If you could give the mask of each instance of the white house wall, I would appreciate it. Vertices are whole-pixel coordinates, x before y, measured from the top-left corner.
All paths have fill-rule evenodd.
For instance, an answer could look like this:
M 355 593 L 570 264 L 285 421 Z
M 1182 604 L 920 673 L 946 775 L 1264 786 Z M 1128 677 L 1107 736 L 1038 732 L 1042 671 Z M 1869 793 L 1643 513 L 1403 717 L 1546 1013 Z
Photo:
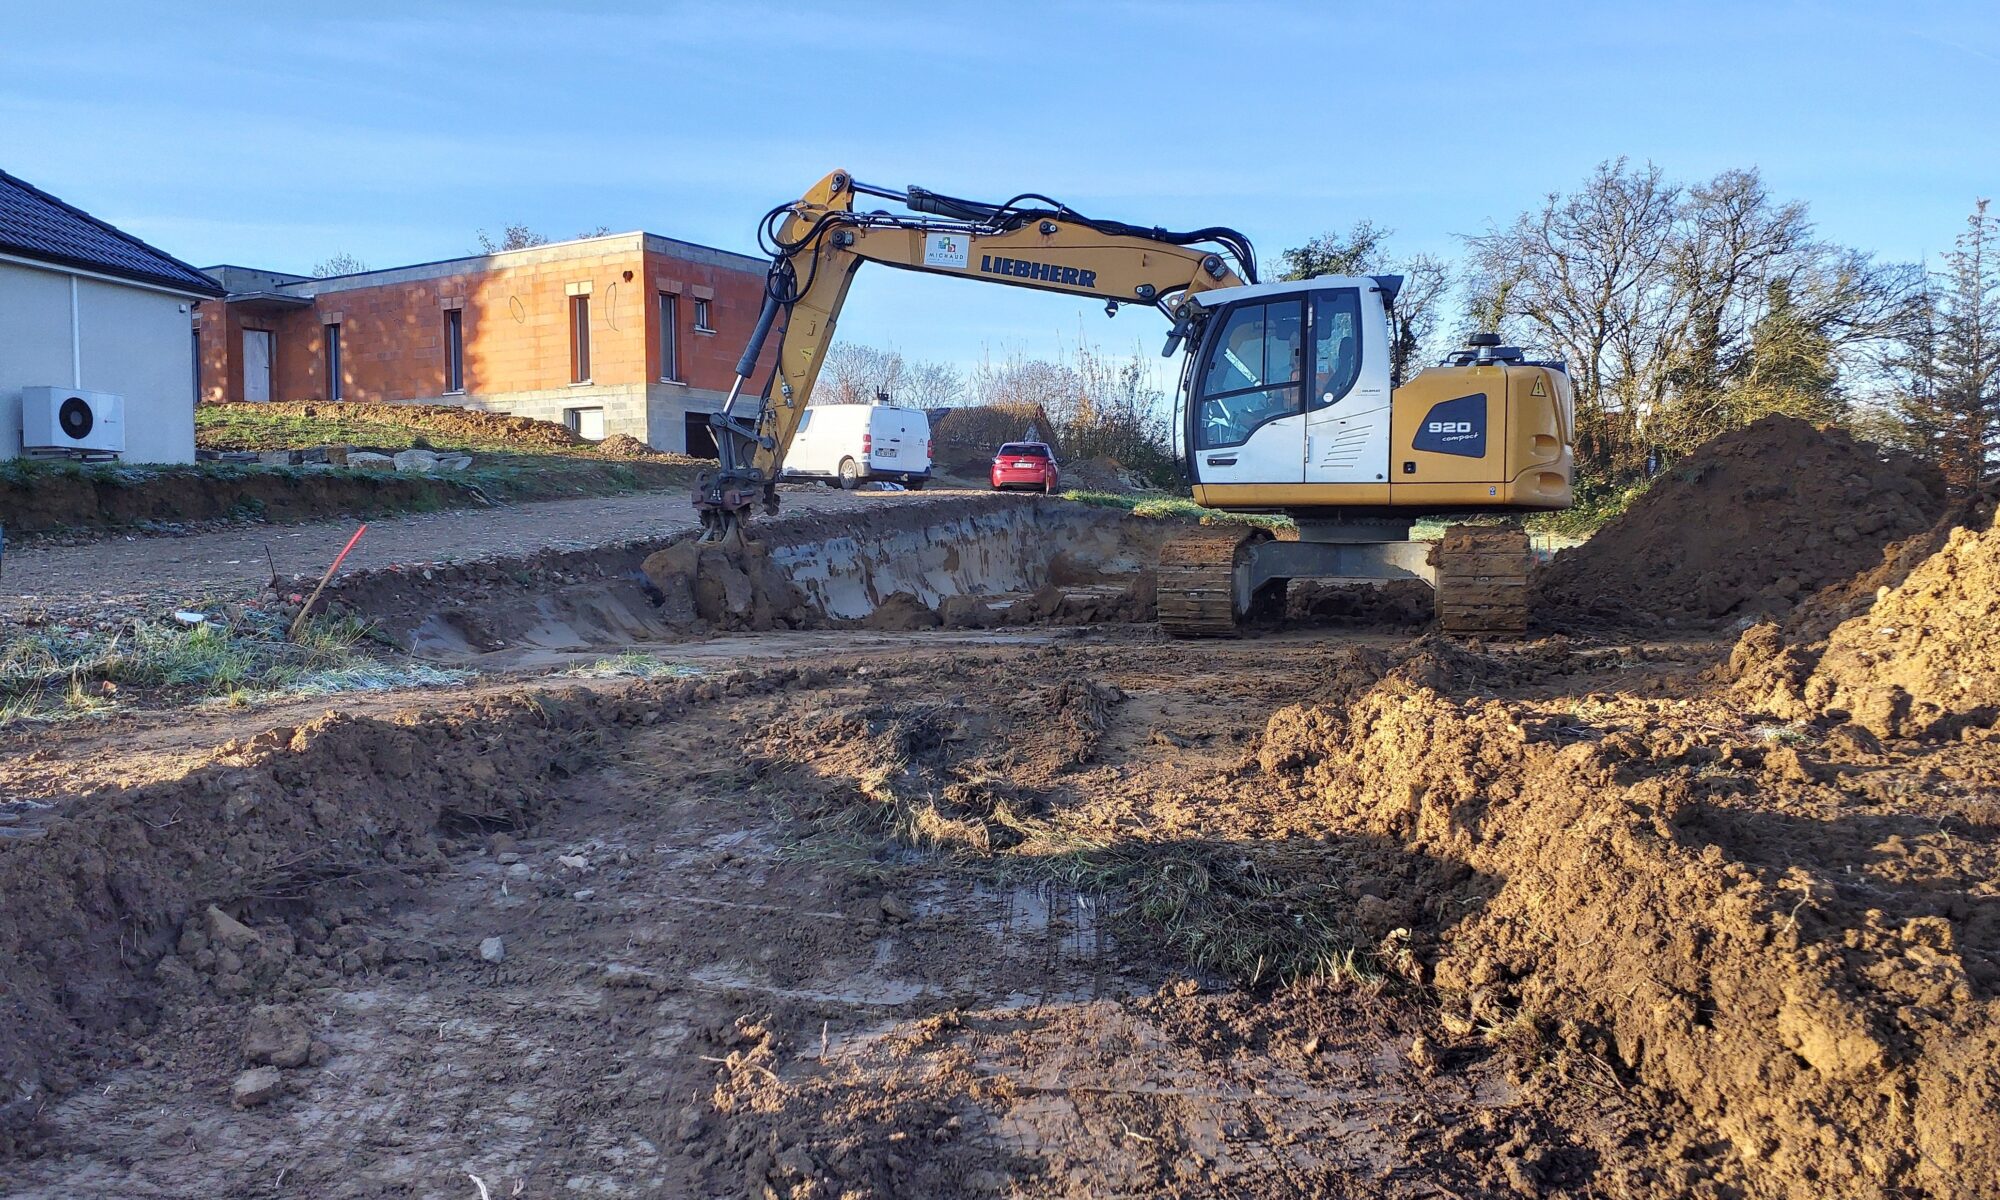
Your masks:
M 23 387 L 50 385 L 114 393 L 125 398 L 126 461 L 175 463 L 194 461 L 192 299 L 148 288 L 84 276 L 75 277 L 76 339 L 72 333 L 72 275 L 63 271 L 0 261 L 0 459 L 20 454 L 20 400 Z M 78 349 L 82 378 L 76 376 Z

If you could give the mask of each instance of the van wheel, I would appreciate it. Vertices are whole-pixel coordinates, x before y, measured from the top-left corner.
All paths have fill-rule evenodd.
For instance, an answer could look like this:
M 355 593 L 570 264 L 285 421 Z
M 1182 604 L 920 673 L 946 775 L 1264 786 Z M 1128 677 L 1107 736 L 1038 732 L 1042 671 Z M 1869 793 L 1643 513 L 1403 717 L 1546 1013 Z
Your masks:
M 916 478 L 906 480 L 905 485 L 908 490 L 915 491 L 922 490 L 928 480 Z
M 858 488 L 862 482 L 861 473 L 857 463 L 851 458 L 843 458 L 839 464 L 838 469 L 839 485 L 841 489 L 851 491 Z

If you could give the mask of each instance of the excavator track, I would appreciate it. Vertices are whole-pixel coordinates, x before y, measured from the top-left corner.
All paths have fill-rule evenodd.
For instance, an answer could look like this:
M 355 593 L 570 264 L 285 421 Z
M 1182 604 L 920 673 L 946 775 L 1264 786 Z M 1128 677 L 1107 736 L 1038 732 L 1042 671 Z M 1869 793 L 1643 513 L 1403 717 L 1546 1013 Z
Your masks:
M 1157 583 L 1157 607 L 1161 627 L 1168 635 L 1181 637 L 1230 636 L 1240 632 L 1241 622 L 1236 594 L 1238 570 L 1250 546 L 1271 536 L 1266 530 L 1237 525 L 1196 526 L 1176 534 L 1165 542 L 1160 552 Z
M 1519 528 L 1461 525 L 1448 527 L 1432 554 L 1436 611 L 1441 631 L 1456 636 L 1515 637 L 1526 635 L 1529 620 L 1528 581 L 1531 558 L 1528 534 Z

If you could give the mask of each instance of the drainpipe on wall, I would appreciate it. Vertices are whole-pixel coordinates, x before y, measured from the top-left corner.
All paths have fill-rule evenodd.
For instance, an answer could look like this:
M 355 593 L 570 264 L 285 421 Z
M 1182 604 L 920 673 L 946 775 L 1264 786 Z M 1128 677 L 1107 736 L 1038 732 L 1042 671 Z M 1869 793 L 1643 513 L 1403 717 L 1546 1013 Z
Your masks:
M 72 387 L 81 390 L 81 354 L 79 283 L 77 275 L 69 275 L 70 283 L 72 351 L 72 360 L 73 372 Z

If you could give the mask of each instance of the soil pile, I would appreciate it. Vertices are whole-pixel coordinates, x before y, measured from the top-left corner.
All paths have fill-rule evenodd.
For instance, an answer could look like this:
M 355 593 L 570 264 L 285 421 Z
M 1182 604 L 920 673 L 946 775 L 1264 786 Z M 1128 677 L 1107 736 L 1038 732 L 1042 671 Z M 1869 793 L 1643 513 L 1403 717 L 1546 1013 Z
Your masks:
M 656 450 L 643 441 L 624 433 L 614 433 L 596 443 L 594 449 L 599 457 L 620 461 L 635 461 L 669 463 L 676 465 L 697 466 L 706 464 L 710 461 L 679 453 Z
M 1624 513 L 1576 548 L 1561 552 L 1533 581 L 1538 610 L 1558 620 L 1605 620 L 1624 624 L 1717 623 L 1750 615 L 1769 616 L 1787 613 L 1801 598 L 1877 565 L 1884 545 L 1928 528 L 1944 507 L 1943 486 L 1934 468 L 1908 456 L 1788 417 L 1771 416 L 1709 442 L 1676 465 Z
M 258 404 L 258 415 L 267 426 L 251 437 L 236 428 L 205 427 L 198 430 L 197 445 L 208 450 L 267 450 L 303 448 L 287 435 L 287 422 L 312 420 L 397 427 L 423 436 L 426 440 L 538 451 L 584 448 L 590 444 L 562 424 L 525 417 L 485 412 L 452 405 L 276 402 Z
M 1588 723 L 1574 706 L 1457 699 L 1412 679 L 1480 675 L 1470 664 L 1423 647 L 1350 702 L 1295 706 L 1274 713 L 1258 755 L 1267 772 L 1296 788 L 1300 816 L 1334 835 L 1378 835 L 1497 880 L 1497 889 L 1456 926 L 1416 931 L 1450 1027 L 1538 1027 L 1678 1099 L 1756 1168 L 1765 1195 L 1955 1193 L 1967 1180 L 2000 1177 L 2000 1144 L 1989 1119 L 1999 1102 L 2000 916 L 1979 895 L 1997 859 L 1993 829 L 1947 813 L 1911 813 L 1902 797 L 1876 801 L 1826 782 L 1836 770 L 1820 750 L 1745 745 L 1658 721 L 1658 707 L 1624 697 L 1594 696 Z M 1688 1191 L 1698 1185 L 1699 1133 L 1687 1133 Z
M 0 840 L 0 1097 L 0 1160 L 45 1102 L 117 1059 L 121 1037 L 150 1028 L 164 996 L 208 986 L 224 997 L 283 997 L 339 974 L 339 955 L 322 956 L 260 920 L 327 880 L 374 872 L 427 874 L 442 866 L 436 838 L 441 824 L 517 827 L 559 796 L 562 781 L 591 763 L 611 711 L 579 691 L 501 696 L 440 717 L 426 714 L 388 721 L 337 714 L 218 748 L 209 762 L 181 779 L 89 797 L 33 840 Z
M 787 574 L 772 563 L 765 543 L 745 539 L 738 530 L 725 540 L 714 544 L 685 539 L 647 557 L 639 568 L 654 589 L 663 619 L 675 627 L 688 627 L 699 621 L 720 630 L 766 630 L 804 627 L 812 615 L 804 595 Z
M 1878 567 L 1813 598 L 1804 620 L 1748 630 L 1732 654 L 1731 669 L 1739 690 L 1764 707 L 1794 720 L 1844 716 L 1880 738 L 1947 735 L 1966 725 L 1991 725 L 2000 714 L 2000 529 L 1992 524 L 1998 484 L 1960 504 L 1936 528 L 1893 549 Z M 1823 624 L 1849 610 L 1860 596 L 1873 596 L 1872 603 L 1828 630 Z

